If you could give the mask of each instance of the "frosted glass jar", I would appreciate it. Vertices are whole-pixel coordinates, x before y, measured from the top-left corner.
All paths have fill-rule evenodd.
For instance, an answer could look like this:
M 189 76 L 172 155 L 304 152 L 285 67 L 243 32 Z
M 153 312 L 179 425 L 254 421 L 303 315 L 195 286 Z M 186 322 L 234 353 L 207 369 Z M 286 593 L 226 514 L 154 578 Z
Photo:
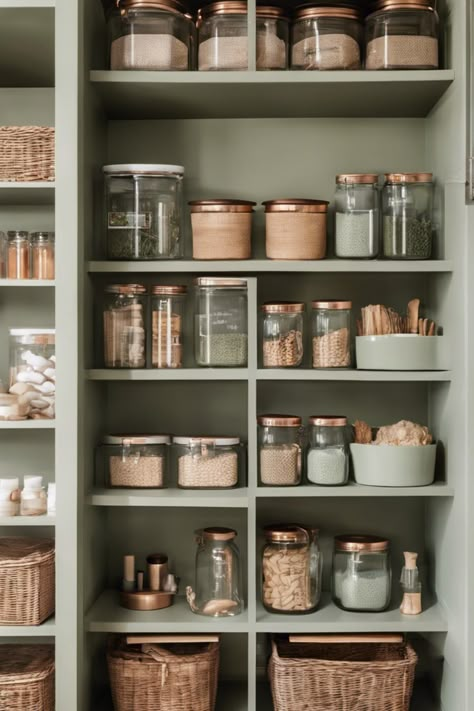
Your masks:
M 182 488 L 199 489 L 223 489 L 237 487 L 242 456 L 242 446 L 238 437 L 190 437 L 174 436 L 173 441 L 173 460 L 176 465 L 178 486 Z
M 327 219 L 328 201 L 305 199 L 279 199 L 262 202 L 265 207 L 266 237 L 266 255 L 268 259 L 287 260 L 300 260 L 323 259 L 326 255 L 327 227 Z
M 256 43 L 256 66 L 257 70 L 284 70 L 288 68 L 289 28 L 289 19 L 284 8 L 269 3 L 268 5 L 259 5 L 256 9 L 256 30 L 257 34 Z
M 171 70 L 175 71 L 192 69 L 195 28 L 191 18 L 186 13 L 186 7 L 177 0 L 120 0 L 120 8 L 110 11 L 107 18 L 110 52 L 110 70 Z
M 333 568 L 333 597 L 336 604 L 346 610 L 355 611 L 377 612 L 385 610 L 390 605 L 391 591 L 391 572 L 389 546 L 389 541 L 374 536 L 345 535 L 336 537 L 334 543 Z
M 313 368 L 349 368 L 352 362 L 351 317 L 352 302 L 328 300 L 329 301 L 312 301 L 312 336 Z
M 183 326 L 184 308 L 187 291 L 186 286 L 157 285 L 152 287 L 152 306 L 151 310 L 152 320 L 152 367 L 157 368 L 181 368 L 183 364 Z
M 315 5 L 302 7 L 296 10 L 292 28 L 291 51 L 291 69 L 302 70 L 353 70 L 361 68 L 361 47 L 363 31 L 359 12 L 355 9 L 339 7 L 324 7 Z
M 47 514 L 47 497 L 46 490 L 43 484 L 42 476 L 33 475 L 24 477 L 24 487 L 21 493 L 21 497 L 20 512 L 22 516 L 39 516 Z
M 5 477 L 0 479 L 0 517 L 10 517 L 18 515 L 20 510 L 20 503 L 21 493 L 19 487 L 19 479 L 16 477 Z
M 403 174 L 386 174 L 383 192 L 383 252 L 385 257 L 393 259 L 430 259 L 432 248 L 433 218 L 433 177 L 431 173 L 405 173 Z
M 108 435 L 104 437 L 99 453 L 102 471 L 106 486 L 110 488 L 155 489 L 165 488 L 167 484 L 168 470 L 168 455 L 171 438 L 167 435 L 135 435 Z
M 355 259 L 373 258 L 377 257 L 379 249 L 379 205 L 378 174 L 341 174 L 336 177 L 335 210 L 335 255 L 340 258 Z
M 248 66 L 247 2 L 236 0 L 222 0 L 209 4 L 200 10 L 198 22 L 198 70 L 203 71 L 226 70 L 246 70 Z
M 191 209 L 191 214 L 193 249 L 193 258 L 206 260 L 229 259 L 249 259 L 251 255 L 251 237 L 253 208 L 256 203 L 244 200 L 216 199 L 214 200 L 202 200 L 189 202 Z
M 243 367 L 247 365 L 248 334 L 247 315 L 247 281 L 242 279 L 223 277 L 200 277 L 195 282 L 195 327 L 195 360 L 199 366 L 218 367 Z
M 120 164 L 104 166 L 105 183 L 107 257 L 112 260 L 149 260 L 174 259 L 182 257 L 183 249 L 183 206 L 182 189 L 184 170 L 182 166 L 158 164 Z
M 347 435 L 347 418 L 338 416 L 311 416 L 308 421 L 309 447 L 307 454 L 306 476 L 309 483 L 325 486 L 339 486 L 347 484 L 349 475 L 349 439 Z
M 267 303 L 262 306 L 263 318 L 263 332 L 262 336 L 263 356 L 263 366 L 268 368 L 297 367 L 302 363 L 304 352 L 304 318 L 305 304 L 294 302 L 280 302 L 278 303 Z
M 289 415 L 262 415 L 257 418 L 258 428 L 259 470 L 260 484 L 271 486 L 295 486 L 300 484 L 302 476 L 302 464 L 303 434 L 301 417 Z
M 26 404 L 29 408 L 29 416 L 33 419 L 53 419 L 55 414 L 56 368 L 55 345 L 55 329 L 25 329 L 10 329 L 10 393 L 19 397 L 18 403 L 22 406 Z
M 108 286 L 105 291 L 104 320 L 104 362 L 106 368 L 144 368 L 146 364 L 146 288 L 139 284 L 117 284 Z

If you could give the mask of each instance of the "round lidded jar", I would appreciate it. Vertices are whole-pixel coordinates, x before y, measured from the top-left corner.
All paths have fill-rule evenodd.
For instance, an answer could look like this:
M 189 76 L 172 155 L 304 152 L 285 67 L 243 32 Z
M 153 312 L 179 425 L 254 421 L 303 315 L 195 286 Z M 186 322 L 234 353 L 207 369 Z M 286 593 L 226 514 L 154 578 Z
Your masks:
M 183 327 L 184 303 L 187 292 L 187 286 L 154 285 L 152 289 L 152 307 L 151 311 L 152 317 L 152 368 L 181 368 L 183 364 Z
M 340 416 L 326 416 L 321 415 L 309 417 L 309 447 L 307 458 L 306 476 L 309 483 L 326 486 L 338 486 L 347 484 L 349 475 L 349 440 L 347 432 L 347 418 Z
M 375 4 L 375 11 L 366 18 L 366 70 L 392 69 L 436 69 L 439 65 L 438 39 L 439 33 L 439 20 L 431 0 L 378 0 Z
M 201 200 L 189 202 L 191 213 L 193 248 L 193 258 L 205 260 L 230 259 L 249 259 L 251 255 L 251 232 L 253 208 L 257 203 L 244 200 L 216 199 L 214 200 Z
M 104 360 L 106 368 L 144 368 L 146 364 L 146 333 L 145 324 L 146 298 L 146 288 L 139 284 L 118 284 L 107 286 L 105 290 L 106 296 L 104 310 Z
M 24 487 L 21 493 L 20 516 L 41 516 L 47 514 L 47 496 L 45 487 L 43 485 L 43 477 L 36 475 L 24 476 Z
M 100 450 L 100 454 L 106 486 L 112 488 L 141 488 L 160 489 L 166 487 L 168 471 L 168 451 L 171 438 L 167 435 L 135 435 L 108 435 L 104 437 Z
M 226 70 L 246 70 L 248 66 L 248 38 L 247 15 L 247 2 L 238 0 L 220 0 L 206 5 L 199 11 L 198 28 L 198 70 L 203 71 Z
M 178 484 L 179 488 L 202 489 L 220 489 L 237 487 L 239 479 L 239 472 L 242 466 L 243 450 L 239 437 L 192 437 L 174 436 L 173 441 L 173 456 L 176 463 Z
M 108 14 L 107 19 L 110 53 L 110 70 L 171 70 L 175 71 L 192 69 L 195 31 L 194 23 L 188 14 L 187 6 L 178 0 L 120 0 L 118 9 L 111 10 Z
M 296 302 L 280 302 L 276 303 L 267 303 L 262 306 L 263 318 L 263 366 L 268 368 L 297 367 L 301 365 L 304 353 L 304 320 L 305 304 Z
M 278 5 L 274 5 L 270 4 L 257 5 L 256 12 L 256 30 L 257 34 L 256 45 L 256 66 L 257 70 L 284 70 L 288 68 L 289 28 L 289 18 L 286 10 Z
M 303 443 L 302 420 L 300 416 L 284 415 L 270 415 L 258 416 L 259 477 L 261 485 L 276 486 L 296 486 L 301 482 L 302 474 L 302 457 Z
M 333 597 L 336 604 L 344 609 L 354 611 L 369 611 L 376 612 L 385 610 L 389 606 L 391 595 L 391 572 L 389 546 L 388 540 L 374 536 L 346 535 L 336 537 L 334 543 L 333 568 Z
M 347 368 L 351 366 L 351 316 L 352 302 L 346 301 L 325 300 L 325 301 L 312 301 L 312 336 L 313 368 Z
M 378 174 L 341 174 L 336 176 L 335 213 L 335 252 L 337 257 L 353 259 L 373 258 L 377 257 L 379 249 L 379 207 Z
M 361 47 L 363 30 L 359 11 L 353 8 L 311 5 L 297 8 L 292 28 L 291 69 L 309 70 L 355 70 L 361 68 Z
M 266 229 L 266 255 L 268 259 L 287 260 L 300 260 L 323 259 L 326 254 L 327 211 L 329 203 L 326 201 L 306 199 L 279 199 L 262 202 L 265 207 Z
M 36 329 L 24 328 L 22 329 L 10 329 L 10 393 L 18 397 L 18 404 L 22 410 L 26 405 L 30 419 L 53 419 L 55 414 L 56 368 L 55 343 L 55 329 Z
M 31 234 L 31 277 L 34 279 L 54 279 L 55 275 L 55 236 L 54 232 L 35 232 Z
M 432 248 L 433 218 L 433 177 L 431 173 L 393 173 L 384 175 L 386 180 L 383 190 L 383 248 L 384 256 L 393 259 L 430 259 Z
M 105 182 L 107 257 L 113 260 L 149 260 L 174 259 L 182 257 L 183 249 L 183 214 L 182 189 L 184 170 L 182 166 L 158 164 L 119 164 L 104 166 Z
M 29 279 L 31 262 L 30 244 L 29 233 L 26 231 L 16 231 L 8 231 L 7 264 L 7 278 L 12 279 Z

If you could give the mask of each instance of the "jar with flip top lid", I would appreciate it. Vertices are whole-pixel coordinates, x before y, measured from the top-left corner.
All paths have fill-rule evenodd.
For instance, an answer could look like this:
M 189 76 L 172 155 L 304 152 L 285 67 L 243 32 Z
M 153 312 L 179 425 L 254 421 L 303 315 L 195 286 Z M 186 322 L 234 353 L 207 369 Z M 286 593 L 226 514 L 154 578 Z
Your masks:
M 277 4 L 273 5 L 269 2 L 268 4 L 257 5 L 256 12 L 256 27 L 257 35 L 256 66 L 257 70 L 284 70 L 288 68 L 288 57 L 290 24 L 287 10 Z
M 391 588 L 390 544 L 388 540 L 376 536 L 344 535 L 335 537 L 333 560 L 333 596 L 335 603 L 344 609 L 354 611 L 378 612 L 386 609 L 390 605 Z
M 103 320 L 104 342 L 104 362 L 106 368 L 145 368 L 146 361 L 146 288 L 139 284 L 116 284 L 106 287 Z
M 341 174 L 336 176 L 335 213 L 335 252 L 337 257 L 349 259 L 365 259 L 377 257 L 379 249 L 379 205 L 378 174 Z
M 168 476 L 168 453 L 171 440 L 170 435 L 134 434 L 105 435 L 98 452 L 98 485 L 113 488 L 133 488 L 160 489 L 166 487 Z
M 434 192 L 433 177 L 431 173 L 392 173 L 385 176 L 385 184 L 383 190 L 383 252 L 385 257 L 393 259 L 430 259 L 432 248 L 433 220 L 433 196 Z
M 247 15 L 247 2 L 239 0 L 221 0 L 217 2 L 211 2 L 200 9 L 198 21 L 198 67 L 201 71 L 224 70 L 246 70 L 248 66 L 248 38 Z
M 303 437 L 302 420 L 299 416 L 275 414 L 270 414 L 257 417 L 258 431 L 259 465 L 259 472 L 260 484 L 268 486 L 295 486 L 301 483 L 303 463 Z
M 269 368 L 288 368 L 300 366 L 303 360 L 304 350 L 304 324 L 305 304 L 297 302 L 273 302 L 262 305 L 263 319 L 262 347 L 263 355 L 263 366 Z
M 243 468 L 244 451 L 239 437 L 225 436 L 174 436 L 173 441 L 173 466 L 177 471 L 177 483 L 180 488 L 201 489 L 223 489 L 237 487 L 239 480 L 239 475 Z

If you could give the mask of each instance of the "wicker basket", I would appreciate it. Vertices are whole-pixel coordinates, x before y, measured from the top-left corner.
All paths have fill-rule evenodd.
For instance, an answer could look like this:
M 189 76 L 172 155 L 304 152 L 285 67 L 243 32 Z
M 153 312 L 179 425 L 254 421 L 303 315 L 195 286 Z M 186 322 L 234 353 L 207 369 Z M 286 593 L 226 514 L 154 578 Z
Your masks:
M 307 643 L 278 640 L 273 642 L 272 654 L 269 665 L 269 673 L 275 711 L 301 711 L 309 709 L 313 711 L 382 711 L 408 711 L 412 692 L 417 656 L 411 646 L 402 642 L 396 643 L 339 642 Z
M 55 181 L 55 128 L 32 126 L 0 126 L 0 181 L 28 182 L 33 181 Z
M 54 647 L 50 645 L 0 645 L 0 709 L 11 711 L 54 711 L 55 704 L 54 691 Z
M 213 711 L 215 706 L 219 663 L 219 642 L 208 643 L 138 644 L 128 645 L 124 639 L 115 639 L 110 642 L 108 653 L 108 664 L 114 707 L 115 711 Z
M 55 560 L 54 541 L 50 539 L 38 539 L 18 537 L 2 537 L 0 541 L 0 625 L 39 625 L 53 614 L 55 605 Z

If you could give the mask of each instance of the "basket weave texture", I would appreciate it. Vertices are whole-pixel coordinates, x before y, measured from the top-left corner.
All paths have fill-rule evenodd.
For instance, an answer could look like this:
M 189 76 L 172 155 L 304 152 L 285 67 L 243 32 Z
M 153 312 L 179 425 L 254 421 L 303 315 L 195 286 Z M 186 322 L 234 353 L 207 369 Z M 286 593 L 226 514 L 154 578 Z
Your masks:
M 381 711 L 408 711 L 412 694 L 417 655 L 409 644 L 324 644 L 290 643 L 278 640 L 273 642 L 272 655 L 269 664 L 269 674 L 275 711 Z
M 54 541 L 50 539 L 36 539 L 20 537 L 2 537 L 0 541 L 0 625 L 39 625 L 54 613 L 55 606 L 55 558 Z
M 219 643 L 201 644 L 164 644 L 126 645 L 124 641 L 115 639 L 110 642 L 108 653 L 108 666 L 115 711 L 213 711 L 215 707 L 219 662 Z
M 50 645 L 0 645 L 0 709 L 8 711 L 54 711 L 55 702 L 54 693 L 54 647 Z
M 211 213 L 191 213 L 193 246 L 193 258 L 205 260 L 230 259 L 249 259 L 251 255 L 251 235 L 252 213 Z
M 13 182 L 46 181 L 55 181 L 55 128 L 32 126 L 0 126 L 0 181 Z

